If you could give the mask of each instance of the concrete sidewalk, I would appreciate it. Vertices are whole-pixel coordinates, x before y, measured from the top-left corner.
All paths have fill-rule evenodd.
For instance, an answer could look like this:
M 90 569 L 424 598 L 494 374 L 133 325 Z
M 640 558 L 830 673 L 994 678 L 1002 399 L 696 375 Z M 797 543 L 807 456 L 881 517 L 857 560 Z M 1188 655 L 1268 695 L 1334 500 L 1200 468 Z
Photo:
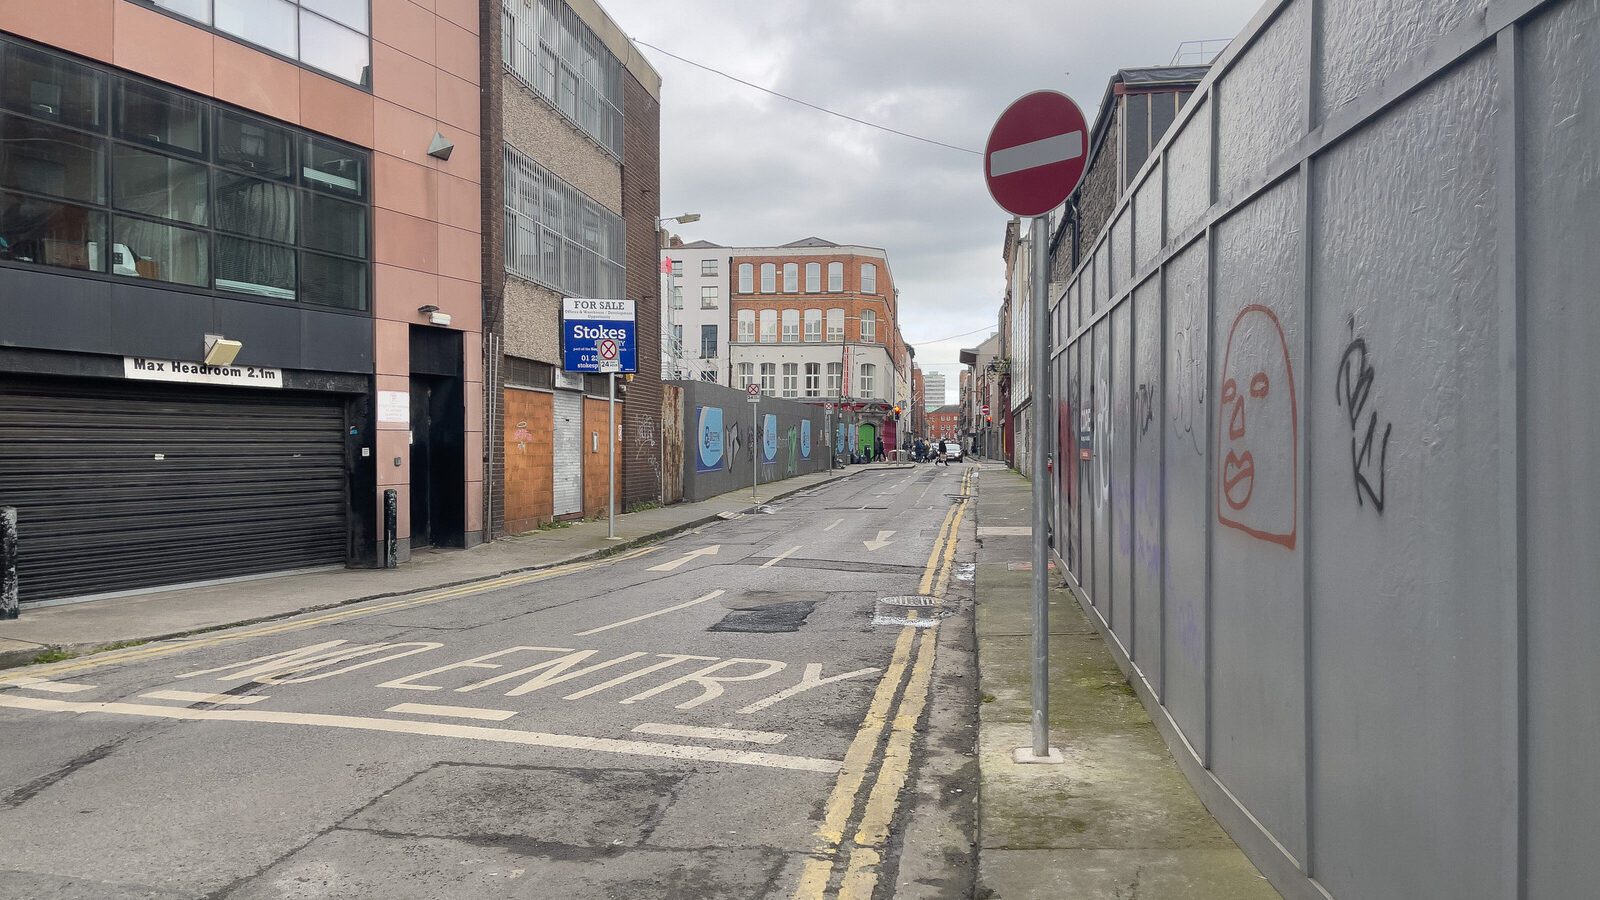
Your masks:
M 1050 742 L 1064 753 L 1064 765 L 1018 765 L 1011 751 L 1031 744 L 1031 578 L 1030 483 L 1001 464 L 986 464 L 978 478 L 976 612 L 980 692 L 979 896 L 1002 900 L 1139 897 L 1145 900 L 1274 900 L 1279 896 L 1200 802 L 1168 752 L 1150 718 L 1089 620 L 1052 571 Z
M 748 488 L 693 503 L 684 503 L 617 516 L 617 540 L 607 539 L 607 521 L 583 521 L 491 542 L 468 550 L 419 552 L 397 569 L 341 569 L 254 579 L 34 609 L 24 608 L 20 619 L 0 622 L 0 668 L 28 664 L 44 653 L 80 653 L 118 643 L 155 640 L 270 619 L 367 600 L 419 592 L 551 566 L 620 551 L 716 520 L 720 514 L 741 512 L 829 482 L 866 472 L 905 468 L 910 464 L 857 465 L 847 469 L 804 475 L 761 485 L 754 498 Z

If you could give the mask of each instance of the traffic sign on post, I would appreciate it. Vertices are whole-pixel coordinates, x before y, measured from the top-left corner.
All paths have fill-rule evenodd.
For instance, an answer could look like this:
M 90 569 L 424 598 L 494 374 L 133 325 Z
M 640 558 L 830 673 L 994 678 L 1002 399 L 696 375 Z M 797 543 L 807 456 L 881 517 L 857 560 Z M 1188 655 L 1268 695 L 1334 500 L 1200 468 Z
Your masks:
M 1087 163 L 1088 126 L 1080 109 L 1072 99 L 1056 91 L 1037 91 L 1020 97 L 1003 112 L 991 130 L 984 152 L 985 178 L 992 197 L 1006 212 L 1023 217 L 1042 216 L 1064 201 L 1080 183 Z
M 758 402 L 760 394 L 760 389 L 757 383 L 753 382 L 747 386 L 746 390 L 750 403 Z

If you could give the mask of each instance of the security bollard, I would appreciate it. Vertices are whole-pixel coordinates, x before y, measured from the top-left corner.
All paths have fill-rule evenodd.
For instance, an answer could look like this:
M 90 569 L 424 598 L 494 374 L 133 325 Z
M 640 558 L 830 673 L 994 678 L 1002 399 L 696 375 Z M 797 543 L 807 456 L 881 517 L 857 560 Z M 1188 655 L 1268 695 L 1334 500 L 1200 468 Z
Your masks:
M 17 564 L 18 547 L 17 528 L 18 517 L 16 507 L 0 507 L 0 620 L 18 618 L 20 613 L 19 598 L 19 580 Z
M 398 568 L 398 504 L 397 491 L 393 489 L 386 489 L 384 493 L 384 508 L 385 568 Z

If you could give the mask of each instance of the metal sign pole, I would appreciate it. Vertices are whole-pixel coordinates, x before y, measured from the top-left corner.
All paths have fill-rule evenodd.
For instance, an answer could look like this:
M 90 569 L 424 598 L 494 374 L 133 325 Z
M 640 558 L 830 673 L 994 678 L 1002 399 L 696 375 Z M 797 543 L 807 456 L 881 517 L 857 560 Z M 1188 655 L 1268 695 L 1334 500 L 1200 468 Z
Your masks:
M 608 378 L 608 539 L 617 539 L 615 524 L 616 512 L 615 456 L 616 444 L 616 417 L 615 413 L 616 393 L 616 372 L 609 372 Z
M 1034 411 L 1031 431 L 1032 447 L 1032 575 L 1033 600 L 1032 683 L 1032 755 L 1036 761 L 1060 760 L 1060 753 L 1049 746 L 1049 692 L 1048 561 L 1047 506 L 1050 497 L 1046 456 L 1049 451 L 1047 419 L 1053 408 L 1050 387 L 1047 216 L 1035 216 L 1032 221 L 1031 235 L 1032 271 L 1030 302 L 1030 360 L 1031 406 Z
M 756 500 L 759 481 L 759 470 L 761 450 L 760 445 L 764 438 L 761 426 L 759 412 L 759 395 L 751 397 L 752 419 L 752 468 L 753 472 L 752 489 L 752 501 Z

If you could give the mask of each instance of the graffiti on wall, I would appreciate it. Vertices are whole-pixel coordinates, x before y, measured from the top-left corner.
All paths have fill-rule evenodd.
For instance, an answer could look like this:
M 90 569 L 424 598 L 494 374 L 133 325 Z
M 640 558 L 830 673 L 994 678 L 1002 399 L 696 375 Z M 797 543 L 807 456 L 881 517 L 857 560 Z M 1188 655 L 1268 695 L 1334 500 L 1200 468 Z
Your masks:
M 1359 507 L 1369 501 L 1378 514 L 1383 514 L 1386 491 L 1386 460 L 1393 422 L 1384 423 L 1381 439 L 1377 439 L 1379 416 L 1371 391 L 1377 373 L 1371 362 L 1365 339 L 1355 335 L 1354 316 L 1348 320 L 1351 338 L 1342 355 L 1336 375 L 1335 403 L 1346 410 L 1351 431 L 1350 448 L 1355 494 Z M 1373 461 L 1375 439 L 1377 444 L 1377 457 L 1375 466 Z M 1364 433 L 1361 419 L 1367 414 Z
M 1206 374 L 1201 354 L 1195 345 L 1198 339 L 1193 329 L 1179 329 L 1174 333 L 1171 354 L 1171 377 L 1173 384 L 1169 416 L 1177 433 L 1188 436 L 1194 452 L 1199 456 L 1205 454 L 1198 437 L 1206 422 L 1205 408 Z
M 1262 540 L 1293 549 L 1297 538 L 1298 490 L 1297 404 L 1287 342 L 1276 314 L 1266 306 L 1254 304 L 1245 307 L 1234 321 L 1228 337 L 1222 367 L 1218 436 L 1217 518 L 1220 523 Z
M 798 429 L 794 426 L 790 426 L 786 431 L 786 440 L 787 454 L 785 466 L 785 477 L 792 476 L 798 474 L 798 464 L 799 460 L 798 451 Z

